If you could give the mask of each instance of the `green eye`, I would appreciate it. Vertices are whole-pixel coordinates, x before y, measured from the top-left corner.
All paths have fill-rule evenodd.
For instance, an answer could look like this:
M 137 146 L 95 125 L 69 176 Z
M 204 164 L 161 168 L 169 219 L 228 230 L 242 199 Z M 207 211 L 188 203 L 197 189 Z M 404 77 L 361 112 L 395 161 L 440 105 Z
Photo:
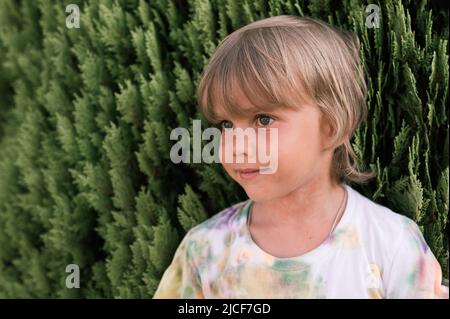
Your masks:
M 270 116 L 265 115 L 262 115 L 258 116 L 258 124 L 260 124 L 262 126 L 267 126 L 271 124 L 273 120 Z

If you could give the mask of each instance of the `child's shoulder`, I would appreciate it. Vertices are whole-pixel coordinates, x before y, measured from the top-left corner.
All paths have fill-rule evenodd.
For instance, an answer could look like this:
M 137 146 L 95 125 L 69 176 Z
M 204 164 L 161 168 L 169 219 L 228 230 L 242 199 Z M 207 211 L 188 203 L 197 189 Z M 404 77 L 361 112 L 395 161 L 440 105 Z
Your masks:
M 378 203 L 355 190 L 351 189 L 354 195 L 354 199 L 355 205 L 354 210 L 358 213 L 356 217 L 363 220 L 368 224 L 378 228 L 385 233 L 390 230 L 394 231 L 398 231 L 400 227 L 409 226 L 416 223 L 412 219 L 404 215 Z
M 399 246 L 401 242 L 414 238 L 414 239 L 422 241 L 423 237 L 417 224 L 411 218 L 393 210 L 376 202 L 353 189 L 351 189 L 354 199 L 354 209 L 353 222 L 358 224 L 362 236 L 369 242 L 376 243 L 378 247 L 380 244 L 389 250 L 389 246 L 394 250 Z
M 197 240 L 201 239 L 210 240 L 213 238 L 217 238 L 223 235 L 234 231 L 238 229 L 241 225 L 243 217 L 241 213 L 246 204 L 248 204 L 249 200 L 245 200 L 234 204 L 220 211 L 206 220 L 190 229 L 186 235 L 192 240 Z

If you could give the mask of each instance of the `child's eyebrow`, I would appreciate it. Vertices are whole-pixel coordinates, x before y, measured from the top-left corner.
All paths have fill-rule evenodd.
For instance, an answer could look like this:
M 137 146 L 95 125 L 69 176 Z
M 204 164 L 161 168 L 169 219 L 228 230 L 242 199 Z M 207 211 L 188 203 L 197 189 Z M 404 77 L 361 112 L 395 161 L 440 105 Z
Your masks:
M 242 109 L 241 111 L 243 115 L 237 117 L 245 118 L 250 117 L 248 118 L 252 118 L 256 115 L 259 114 L 263 114 L 267 113 L 270 114 L 275 112 L 273 111 L 266 111 L 256 107 L 252 107 L 245 109 L 245 113 Z M 219 120 L 234 118 L 231 114 L 231 116 L 228 114 L 223 114 L 219 112 L 215 112 L 214 115 L 215 118 Z
M 218 120 L 224 119 L 227 118 L 227 115 L 220 113 L 214 112 L 214 118 Z
M 254 117 L 255 115 L 262 114 L 271 114 L 276 112 L 273 110 L 265 110 L 260 108 L 254 107 L 253 107 L 246 110 L 246 114 L 250 115 L 250 117 Z

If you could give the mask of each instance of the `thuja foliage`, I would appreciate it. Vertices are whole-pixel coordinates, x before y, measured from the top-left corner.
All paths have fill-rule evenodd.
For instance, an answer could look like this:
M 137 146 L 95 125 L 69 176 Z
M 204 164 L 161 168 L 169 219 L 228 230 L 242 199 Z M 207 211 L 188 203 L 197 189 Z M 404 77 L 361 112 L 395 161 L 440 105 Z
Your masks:
M 113 298 L 151 298 L 183 235 L 191 228 L 229 205 L 245 199 L 245 193 L 226 174 L 218 164 L 173 164 L 169 157 L 171 147 L 170 132 L 175 127 L 191 128 L 192 119 L 202 119 L 195 96 L 195 89 L 202 71 L 221 39 L 241 26 L 266 17 L 283 14 L 313 16 L 356 33 L 359 38 L 368 87 L 369 118 L 355 134 L 352 144 L 363 162 L 377 172 L 377 178 L 365 185 L 352 185 L 369 198 L 416 220 L 448 277 L 448 206 L 449 200 L 448 135 L 448 10 L 437 1 L 379 1 L 379 28 L 367 28 L 367 2 L 352 0 L 337 1 L 163 0 L 153 1 L 133 0 L 73 1 L 80 8 L 80 28 L 67 28 L 66 1 L 5 0 L 0 2 L 0 297 Z M 68 289 L 65 284 L 68 264 L 80 266 L 80 289 Z

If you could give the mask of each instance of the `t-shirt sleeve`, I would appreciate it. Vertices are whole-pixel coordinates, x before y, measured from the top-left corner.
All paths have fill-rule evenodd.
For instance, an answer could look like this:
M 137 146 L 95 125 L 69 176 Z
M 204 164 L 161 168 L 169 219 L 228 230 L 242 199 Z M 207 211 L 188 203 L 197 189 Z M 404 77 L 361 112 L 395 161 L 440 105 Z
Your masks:
M 153 296 L 153 299 L 197 299 L 204 298 L 199 276 L 192 257 L 189 250 L 189 245 L 190 237 L 188 232 L 182 240 L 175 253 L 171 263 L 165 271 L 161 279 L 157 289 Z
M 403 232 L 400 232 L 400 237 L 398 242 L 390 265 L 386 274 L 386 298 L 413 298 L 417 299 L 422 298 L 448 298 L 449 295 L 448 288 L 442 285 L 442 273 L 440 265 L 427 244 L 417 224 L 411 220 L 407 219 L 405 223 L 405 228 Z

